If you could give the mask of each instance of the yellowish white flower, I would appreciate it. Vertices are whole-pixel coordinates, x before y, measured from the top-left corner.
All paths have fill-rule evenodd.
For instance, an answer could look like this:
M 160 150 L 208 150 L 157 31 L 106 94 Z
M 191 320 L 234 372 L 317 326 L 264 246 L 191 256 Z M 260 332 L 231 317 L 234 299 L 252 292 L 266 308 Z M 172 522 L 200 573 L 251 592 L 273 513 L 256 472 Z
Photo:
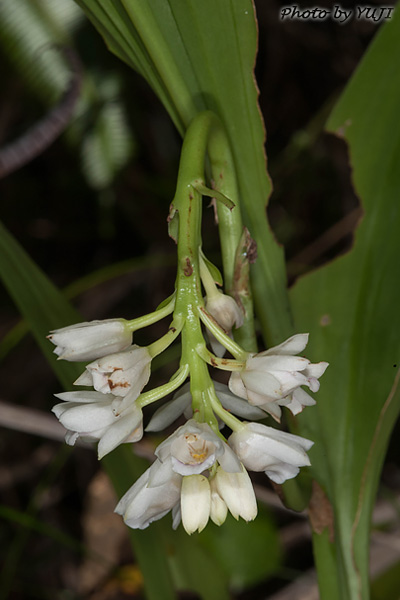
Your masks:
M 77 362 L 91 360 L 105 356 L 112 353 L 119 352 L 131 345 L 132 341 L 132 333 L 127 326 L 125 319 L 110 319 L 106 320 L 97 320 L 89 322 L 85 322 L 58 329 L 51 332 L 48 338 L 56 347 L 54 351 L 58 358 Z
M 306 453 L 312 446 L 313 442 L 299 436 L 283 432 L 259 423 L 247 423 L 239 430 L 230 435 L 228 442 L 246 468 L 253 471 L 264 471 L 271 480 L 279 484 L 296 476 L 299 471 L 299 467 L 311 465 Z
M 143 434 L 142 410 L 134 403 L 121 414 L 116 415 L 113 406 L 115 399 L 113 395 L 90 391 L 82 392 L 68 392 L 55 395 L 64 402 L 54 406 L 52 410 L 62 424 L 67 430 L 66 440 L 69 445 L 74 445 L 78 437 L 88 440 L 99 440 L 98 453 L 99 459 L 122 443 L 135 442 L 141 439 Z
M 158 446 L 155 452 L 156 455 L 162 463 L 170 463 L 173 470 L 181 475 L 186 476 L 196 474 L 200 474 L 214 465 L 215 461 L 221 464 L 226 471 L 232 472 L 241 471 L 240 463 L 235 454 L 231 449 L 211 428 L 207 423 L 199 423 L 191 419 L 178 429 L 162 443 Z
M 118 411 L 121 412 L 137 398 L 148 381 L 150 377 L 150 371 L 151 357 L 147 348 L 134 345 L 122 352 L 105 356 L 87 365 L 85 371 L 74 383 L 76 385 L 89 386 L 93 386 L 95 390 L 104 394 L 108 394 L 112 393 L 114 396 L 126 398 L 122 402 L 118 403 Z
M 124 495 L 119 502 L 114 511 L 123 516 L 125 523 L 133 529 L 145 529 L 151 523 L 161 518 L 165 515 L 172 509 L 176 509 L 179 505 L 180 501 L 182 477 L 173 471 L 167 466 L 168 474 L 161 477 L 163 483 L 156 486 L 149 486 L 149 479 L 159 471 L 165 470 L 161 462 L 157 459 Z
M 254 406 L 258 406 L 271 415 L 279 422 L 281 414 L 281 406 L 286 406 L 294 414 L 300 413 L 304 406 L 315 404 L 315 400 L 300 387 L 305 385 L 313 392 L 318 391 L 320 385 L 318 380 L 326 370 L 328 363 L 324 362 L 313 364 L 307 359 L 296 355 L 304 350 L 308 341 L 308 334 L 296 334 L 281 344 L 258 354 L 250 354 L 242 370 L 232 372 L 229 382 L 229 387 L 232 393 L 245 399 Z

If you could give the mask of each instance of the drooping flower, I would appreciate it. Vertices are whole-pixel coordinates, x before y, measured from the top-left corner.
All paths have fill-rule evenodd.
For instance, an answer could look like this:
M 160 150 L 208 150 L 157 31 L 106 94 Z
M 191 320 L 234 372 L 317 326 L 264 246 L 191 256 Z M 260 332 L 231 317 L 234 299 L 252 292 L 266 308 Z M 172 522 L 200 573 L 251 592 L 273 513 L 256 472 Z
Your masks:
M 127 326 L 125 319 L 110 319 L 106 320 L 98 320 L 80 323 L 51 331 L 48 338 L 56 347 L 54 351 L 58 358 L 76 362 L 91 360 L 105 356 L 109 354 L 119 352 L 131 345 L 132 341 L 132 333 Z
M 134 345 L 119 353 L 108 355 L 87 365 L 85 371 L 74 383 L 76 385 L 89 386 L 93 386 L 95 390 L 104 394 L 112 393 L 114 396 L 123 397 L 129 396 L 129 401 L 122 401 L 118 410 L 122 411 L 133 401 L 137 398 L 148 381 L 150 377 L 150 369 L 151 357 L 147 348 Z
M 300 387 L 305 386 L 314 392 L 318 391 L 320 385 L 318 380 L 326 370 L 328 363 L 324 362 L 313 364 L 307 359 L 295 355 L 304 350 L 308 341 L 308 334 L 296 334 L 281 344 L 258 354 L 250 354 L 243 369 L 239 371 L 232 372 L 229 382 L 229 388 L 236 395 L 246 399 L 250 404 L 261 408 L 279 421 L 281 414 L 281 406 L 286 406 L 294 414 L 300 413 L 304 406 L 315 404 L 315 400 Z
M 309 466 L 310 462 L 306 453 L 312 446 L 313 442 L 299 436 L 283 432 L 259 423 L 247 423 L 239 430 L 231 434 L 227 441 L 245 467 L 253 471 L 264 471 L 271 480 L 279 484 L 296 476 L 301 466 Z
M 116 513 L 122 515 L 126 524 L 133 529 L 145 529 L 151 523 L 161 518 L 165 515 L 172 509 L 179 510 L 182 477 L 171 469 L 169 465 L 163 466 L 159 460 L 156 460 L 124 495 L 119 502 L 115 510 Z M 166 471 L 160 478 L 163 482 L 159 485 L 149 485 L 149 478 L 157 476 L 158 471 Z
M 235 454 L 227 444 L 205 423 L 198 423 L 192 419 L 159 445 L 155 452 L 157 459 L 153 464 L 125 495 L 118 504 L 116 512 L 123 515 L 126 523 L 133 528 L 145 528 L 153 521 L 159 519 L 172 509 L 173 513 L 173 528 L 177 527 L 181 519 L 185 530 L 189 533 L 203 530 L 211 514 L 215 517 L 215 522 L 223 523 L 221 505 L 216 509 L 216 499 L 212 497 L 212 484 L 207 476 L 211 468 L 223 465 L 224 473 L 241 475 L 243 468 Z
M 134 402 L 122 413 L 116 415 L 113 405 L 117 399 L 113 395 L 90 391 L 68 392 L 55 395 L 64 402 L 54 406 L 52 410 L 63 426 L 67 429 L 66 440 L 69 445 L 74 445 L 78 437 L 89 440 L 98 441 L 98 453 L 99 459 L 122 443 L 135 442 L 141 439 L 143 434 L 142 411 Z
M 232 328 L 234 327 L 238 328 L 242 326 L 244 320 L 243 313 L 240 309 L 236 301 L 230 296 L 222 293 L 222 292 L 215 290 L 214 294 L 207 294 L 205 307 L 207 312 L 211 315 L 222 329 L 232 338 Z M 215 337 L 210 331 L 209 334 L 209 338 L 212 349 L 215 355 L 220 357 L 224 356 L 226 349 Z

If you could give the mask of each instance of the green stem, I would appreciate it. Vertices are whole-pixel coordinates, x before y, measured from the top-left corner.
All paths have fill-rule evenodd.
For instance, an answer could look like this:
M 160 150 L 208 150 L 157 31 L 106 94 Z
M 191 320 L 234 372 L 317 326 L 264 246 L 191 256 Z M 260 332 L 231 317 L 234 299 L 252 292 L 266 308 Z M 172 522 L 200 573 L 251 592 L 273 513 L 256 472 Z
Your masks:
M 137 330 L 148 326 L 159 321 L 173 312 L 175 304 L 175 298 L 172 298 L 167 304 L 158 310 L 148 314 L 131 320 L 126 323 L 127 327 L 133 332 Z
M 181 331 L 184 325 L 184 320 L 180 317 L 175 316 L 171 324 L 167 333 L 163 336 L 151 344 L 147 346 L 147 350 L 152 358 L 162 353 L 165 349 L 169 347 L 173 341 L 177 338 Z
M 142 394 L 137 398 L 136 403 L 140 408 L 142 408 L 164 397 L 170 393 L 174 391 L 183 384 L 189 373 L 189 365 L 186 364 L 181 366 L 168 383 L 167 383 Z
M 206 348 L 204 340 L 195 347 L 197 355 L 205 362 L 216 368 L 223 370 L 232 371 L 242 371 L 245 367 L 245 362 L 236 360 L 221 358 L 217 357 Z
M 213 391 L 210 395 L 210 398 L 213 410 L 217 416 L 225 422 L 232 431 L 238 431 L 245 426 L 242 421 L 241 421 L 229 412 L 222 407 L 221 403 L 216 394 L 214 388 Z
M 246 361 L 248 353 L 225 333 L 222 329 L 216 322 L 206 311 L 204 307 L 199 307 L 199 315 L 201 319 L 206 326 L 222 345 L 234 356 L 239 360 Z

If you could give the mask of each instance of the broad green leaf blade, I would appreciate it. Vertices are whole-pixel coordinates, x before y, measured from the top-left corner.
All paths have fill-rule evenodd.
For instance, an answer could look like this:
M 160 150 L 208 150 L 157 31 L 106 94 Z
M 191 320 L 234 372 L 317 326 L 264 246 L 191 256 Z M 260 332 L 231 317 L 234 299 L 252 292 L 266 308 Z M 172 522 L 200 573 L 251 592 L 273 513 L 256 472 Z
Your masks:
M 328 536 L 315 535 L 317 552 L 324 552 L 336 558 L 338 576 L 343 582 L 343 598 L 368 598 L 368 538 L 370 517 L 379 477 L 389 437 L 400 408 L 399 380 L 400 376 L 400 314 L 398 307 L 400 288 L 399 268 L 400 232 L 400 121 L 398 117 L 400 102 L 400 79 L 397 66 L 400 55 L 400 13 L 396 12 L 395 19 L 382 28 L 329 119 L 328 129 L 347 138 L 355 186 L 365 212 L 356 234 L 354 248 L 350 253 L 300 280 L 291 292 L 297 330 L 311 331 L 310 350 L 313 360 L 327 360 L 332 364 L 322 379 L 316 407 L 303 413 L 299 419 L 301 433 L 316 441 L 311 453 L 314 476 L 325 490 L 334 510 L 334 541 L 330 550 L 326 548 Z M 321 580 L 322 598 L 333 598 L 332 592 Z
M 52 352 L 53 346 L 44 338 L 50 329 L 80 321 L 80 317 L 61 293 L 53 285 L 0 223 L 0 276 L 21 312 L 28 322 L 37 341 L 63 385 L 68 390 L 81 371 L 79 364 L 56 360 Z M 155 523 L 146 533 L 130 531 L 139 565 L 144 575 L 152 575 L 145 580 L 147 598 L 153 600 L 163 598 L 172 600 L 176 597 L 172 584 L 172 577 L 167 561 L 166 543 L 160 544 L 160 524 Z M 125 490 L 134 483 L 134 478 L 141 474 L 142 461 L 136 457 L 126 447 L 117 449 L 105 463 L 109 468 L 109 475 L 117 484 L 117 488 Z M 116 473 L 115 467 L 117 463 L 120 467 Z M 157 571 L 157 577 L 152 576 Z
M 253 282 L 255 301 L 264 332 L 270 343 L 278 342 L 291 333 L 291 323 L 286 288 L 286 279 L 282 249 L 277 245 L 267 224 L 265 208 L 271 188 L 266 171 L 264 148 L 265 133 L 257 102 L 258 92 L 255 85 L 253 74 L 257 43 L 257 32 L 252 0 L 152 0 L 77 0 L 102 35 L 111 50 L 145 77 L 165 106 L 179 131 L 183 135 L 189 123 L 198 112 L 208 109 L 214 111 L 223 122 L 230 140 L 237 172 L 244 218 L 253 238 L 257 239 L 258 259 L 253 268 Z
M 230 586 L 236 592 L 242 591 L 261 582 L 278 571 L 281 566 L 282 554 L 276 527 L 270 515 L 263 507 L 259 505 L 259 511 L 255 521 L 247 523 L 241 520 L 235 521 L 230 515 L 224 525 L 218 529 L 213 525 L 208 525 L 202 534 L 200 541 L 218 566 L 229 575 Z

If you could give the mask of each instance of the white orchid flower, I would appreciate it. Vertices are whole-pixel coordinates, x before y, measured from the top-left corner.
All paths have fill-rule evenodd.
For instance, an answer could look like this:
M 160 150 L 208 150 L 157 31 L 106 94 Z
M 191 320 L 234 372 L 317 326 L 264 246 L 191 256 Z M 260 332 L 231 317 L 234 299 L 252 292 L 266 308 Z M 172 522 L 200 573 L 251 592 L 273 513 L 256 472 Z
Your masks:
M 286 406 L 294 414 L 300 413 L 304 406 L 315 404 L 315 400 L 300 388 L 304 386 L 317 393 L 320 385 L 318 380 L 329 366 L 327 362 L 312 364 L 308 359 L 294 355 L 304 350 L 308 341 L 308 334 L 296 334 L 281 344 L 258 354 L 250 354 L 243 370 L 232 372 L 229 382 L 229 388 L 233 394 L 245 399 L 254 406 L 258 406 L 271 415 L 279 422 L 281 414 L 281 406 Z
M 115 396 L 126 398 L 130 397 L 120 403 L 119 408 L 121 412 L 133 401 L 137 398 L 148 381 L 150 377 L 150 369 L 151 357 L 147 348 L 134 345 L 119 353 L 108 355 L 87 365 L 85 371 L 74 383 L 74 385 L 93 386 L 95 390 L 103 394 L 107 394 L 111 393 Z
M 63 426 L 67 429 L 66 442 L 70 445 L 74 445 L 78 437 L 89 440 L 99 440 L 98 453 L 99 459 L 122 443 L 136 442 L 142 438 L 143 433 L 142 410 L 134 403 L 122 413 L 116 415 L 112 405 L 116 400 L 113 395 L 90 391 L 83 392 L 68 392 L 55 395 L 64 402 L 54 406 L 52 410 Z
M 161 477 L 164 481 L 161 485 L 153 486 L 149 486 L 149 481 L 152 475 L 156 475 L 158 470 L 165 470 L 161 462 L 157 459 L 124 495 L 119 502 L 114 511 L 123 516 L 125 523 L 130 527 L 134 529 L 145 529 L 152 522 L 160 519 L 173 508 L 175 512 L 174 524 L 176 527 L 179 522 L 179 505 L 180 501 L 182 476 L 169 469 L 167 477 Z
M 48 338 L 56 347 L 54 351 L 58 358 L 76 362 L 91 360 L 113 353 L 120 352 L 132 344 L 132 333 L 126 325 L 125 319 L 109 319 L 107 320 L 97 320 L 89 322 L 85 322 L 51 331 Z
M 157 447 L 155 454 L 162 463 L 170 464 L 173 471 L 183 476 L 199 474 L 213 466 L 217 461 L 227 472 L 237 472 L 241 470 L 240 463 L 231 448 L 205 423 L 198 423 L 194 419 L 190 419 Z
M 227 441 L 245 467 L 253 471 L 264 471 L 271 480 L 279 484 L 296 476 L 299 471 L 299 467 L 310 465 L 310 461 L 306 453 L 312 446 L 313 442 L 299 436 L 283 432 L 259 423 L 247 423 L 239 430 L 231 434 Z

